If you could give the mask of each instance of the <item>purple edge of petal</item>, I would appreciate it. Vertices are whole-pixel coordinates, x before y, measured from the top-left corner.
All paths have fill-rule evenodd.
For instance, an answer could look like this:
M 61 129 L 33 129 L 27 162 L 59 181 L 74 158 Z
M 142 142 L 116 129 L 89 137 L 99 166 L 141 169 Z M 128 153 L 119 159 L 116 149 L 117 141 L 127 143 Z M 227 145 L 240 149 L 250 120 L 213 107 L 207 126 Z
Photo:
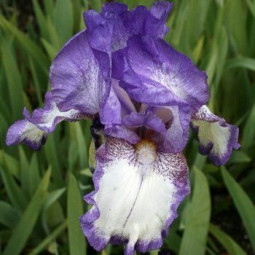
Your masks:
M 231 134 L 230 133 L 230 138 L 227 146 L 227 150 L 226 153 L 221 156 L 217 156 L 217 155 L 211 153 L 211 151 L 213 147 L 213 142 L 208 143 L 207 146 L 203 146 L 198 136 L 199 128 L 199 127 L 192 124 L 192 121 L 191 124 L 191 128 L 197 133 L 197 137 L 196 138 L 199 143 L 199 152 L 203 155 L 208 155 L 209 159 L 217 166 L 220 166 L 225 164 L 228 160 L 229 159 L 233 149 L 238 149 L 240 148 L 240 144 L 238 142 L 239 129 L 236 126 L 227 124 L 225 120 L 221 119 L 218 121 L 220 126 L 225 127 L 229 126 Z
M 21 120 L 19 120 L 13 123 L 9 128 L 7 132 L 6 139 L 6 145 L 8 146 L 17 145 L 20 143 L 22 143 L 34 150 L 38 152 L 45 143 L 47 138 L 47 136 L 46 134 L 42 135 L 41 141 L 37 143 L 25 138 L 22 141 L 20 138 L 19 132 L 16 132 L 12 129 L 17 129 L 18 127 L 21 131 L 25 126 L 27 124 L 25 123 L 29 121 L 25 119 Z M 13 137 L 15 134 L 15 139 L 13 139 Z
M 100 212 L 96 203 L 93 197 L 99 190 L 99 184 L 100 180 L 104 173 L 99 159 L 99 163 L 95 172 L 93 176 L 93 181 L 95 188 L 95 190 L 84 196 L 84 200 L 95 207 L 93 210 L 91 209 L 84 215 L 80 217 L 80 223 L 84 234 L 87 238 L 90 244 L 95 250 L 99 251 L 103 249 L 108 242 L 114 245 L 125 245 L 128 243 L 128 239 L 123 238 L 119 236 L 111 236 L 110 240 L 106 240 L 101 237 L 97 235 L 96 230 L 93 225 L 94 221 L 100 217 Z M 173 213 L 166 221 L 165 227 L 161 232 L 161 238 L 153 240 L 148 243 L 138 241 L 134 248 L 132 247 L 126 247 L 125 254 L 128 255 L 133 255 L 134 249 L 140 252 L 145 252 L 159 248 L 163 245 L 163 240 L 167 235 L 169 227 L 174 220 L 178 216 L 177 211 L 178 206 L 183 200 L 190 192 L 189 179 L 187 182 L 181 192 L 178 191 L 177 194 L 176 202 L 171 205 L 170 209 Z M 101 146 L 99 154 L 105 154 L 105 148 Z

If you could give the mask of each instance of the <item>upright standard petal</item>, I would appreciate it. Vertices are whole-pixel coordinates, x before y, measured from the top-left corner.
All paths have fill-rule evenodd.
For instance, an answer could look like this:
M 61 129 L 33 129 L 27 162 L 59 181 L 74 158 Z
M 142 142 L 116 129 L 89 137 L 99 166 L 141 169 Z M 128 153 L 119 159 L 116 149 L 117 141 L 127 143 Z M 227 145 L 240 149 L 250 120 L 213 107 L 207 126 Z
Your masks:
M 102 102 L 103 96 L 105 92 L 106 83 L 103 77 L 98 61 L 89 45 L 86 33 L 87 32 L 83 31 L 73 37 L 63 48 L 58 54 L 51 65 L 50 72 L 50 79 L 52 90 L 51 90 L 53 98 L 57 105 L 60 111 L 78 110 L 83 114 L 94 114 L 99 113 Z
M 144 139 L 134 147 L 124 140 L 120 139 L 111 138 L 97 151 L 97 169 L 94 174 L 95 191 L 85 196 L 85 201 L 92 204 L 92 208 L 81 218 L 81 224 L 83 231 L 91 245 L 98 251 L 103 249 L 108 242 L 115 244 L 126 244 L 125 254 L 132 255 L 135 249 L 140 252 L 144 252 L 161 247 L 163 243 L 163 239 L 167 234 L 170 225 L 177 215 L 177 208 L 180 203 L 189 192 L 188 168 L 184 157 L 181 153 L 176 154 L 158 153 L 154 144 Z
M 150 12 L 152 15 L 163 23 L 165 23 L 168 15 L 173 7 L 173 3 L 166 1 L 157 1 L 155 2 L 154 2 L 150 9 Z
M 206 82 L 207 78 L 206 74 L 195 67 L 190 59 L 175 50 L 161 39 L 156 39 L 148 36 L 144 37 L 135 36 L 129 40 L 126 48 L 115 53 L 113 59 L 113 77 L 120 80 L 120 85 L 129 93 L 131 97 L 140 102 L 159 105 L 175 105 L 180 103 L 189 105 L 194 109 L 198 109 L 208 101 L 209 95 L 208 86 Z
M 124 48 L 129 37 L 128 32 L 123 22 L 123 17 L 127 12 L 127 6 L 123 4 L 112 2 L 114 3 L 106 3 L 103 7 L 101 13 L 98 13 L 92 10 L 88 11 L 84 13 L 84 18 L 86 26 L 87 26 L 89 42 L 92 48 L 103 52 L 107 52 L 109 54 L 120 49 Z
M 167 33 L 168 29 L 165 23 L 168 15 L 173 6 L 172 3 L 164 1 L 160 1 L 154 3 L 149 10 L 143 6 L 139 6 L 135 9 L 129 12 L 127 5 L 114 2 L 104 4 L 102 10 L 99 14 L 93 10 L 88 11 L 83 14 L 89 37 L 89 41 L 92 48 L 104 52 L 111 53 L 126 47 L 128 39 L 134 35 L 149 35 L 157 38 L 158 37 L 162 38 Z
M 239 130 L 236 126 L 226 123 L 225 119 L 219 117 L 215 115 L 204 105 L 195 113 L 192 117 L 191 125 L 193 129 L 197 131 L 198 135 L 199 147 L 200 153 L 204 155 L 209 155 L 209 157 L 213 162 L 217 166 L 225 164 L 229 158 L 233 149 L 238 149 L 240 146 L 238 142 L 238 136 Z
M 124 22 L 126 27 L 129 32 L 130 37 L 134 35 L 149 35 L 156 38 L 163 38 L 168 31 L 168 29 L 165 23 L 170 11 L 171 11 L 173 4 L 169 2 L 165 1 L 158 1 L 153 4 L 149 10 L 143 6 L 139 6 L 135 9 L 129 12 L 125 18 Z

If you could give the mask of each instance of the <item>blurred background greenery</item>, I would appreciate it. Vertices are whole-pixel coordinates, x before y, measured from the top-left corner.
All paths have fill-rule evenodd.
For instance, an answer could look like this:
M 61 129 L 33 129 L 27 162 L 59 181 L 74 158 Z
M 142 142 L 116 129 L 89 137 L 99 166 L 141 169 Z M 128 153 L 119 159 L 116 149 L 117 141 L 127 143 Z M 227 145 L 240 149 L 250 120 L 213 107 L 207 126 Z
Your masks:
M 82 201 L 82 196 L 93 189 L 91 176 L 88 166 L 88 149 L 91 139 L 89 131 L 90 122 L 66 123 L 59 125 L 53 135 L 48 138 L 46 144 L 40 152 L 33 152 L 23 145 L 7 148 L 5 142 L 7 128 L 13 121 L 22 118 L 22 110 L 25 105 L 29 110 L 42 105 L 44 94 L 48 88 L 48 72 L 51 61 L 62 46 L 72 35 L 83 28 L 82 12 L 90 8 L 100 10 L 103 1 L 97 0 L 88 1 L 84 0 L 0 0 L 0 7 L 0 177 L 0 254 L 6 255 L 29 254 L 68 254 L 73 255 L 98 254 L 90 248 L 81 232 L 78 219 L 87 209 L 87 205 Z M 186 152 L 190 169 L 192 185 L 192 194 L 184 201 L 179 209 L 180 218 L 176 219 L 161 251 L 152 251 L 151 255 L 168 253 L 185 255 L 220 254 L 241 255 L 255 253 L 255 209 L 254 204 L 255 196 L 255 105 L 255 0 L 175 0 L 173 10 L 167 24 L 171 28 L 166 38 L 175 48 L 189 56 L 201 69 L 206 70 L 211 91 L 210 109 L 228 121 L 239 126 L 241 149 L 233 153 L 225 167 L 215 167 L 205 157 L 198 154 L 198 144 L 192 133 Z M 106 255 L 123 253 L 122 248 L 109 246 L 101 254 Z M 130 8 L 143 4 L 150 6 L 153 1 L 149 0 L 138 1 L 126 0 Z

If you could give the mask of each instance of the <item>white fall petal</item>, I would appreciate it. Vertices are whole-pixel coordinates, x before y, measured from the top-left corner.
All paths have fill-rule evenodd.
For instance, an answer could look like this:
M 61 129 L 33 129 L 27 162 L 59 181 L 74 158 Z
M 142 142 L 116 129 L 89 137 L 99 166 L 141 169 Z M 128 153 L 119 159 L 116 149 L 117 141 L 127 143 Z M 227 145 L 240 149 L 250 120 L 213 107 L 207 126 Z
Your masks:
M 110 139 L 98 154 L 99 163 L 103 169 L 103 173 L 100 179 L 93 182 L 99 181 L 99 190 L 93 194 L 94 205 L 89 213 L 81 219 L 84 232 L 87 236 L 91 244 L 97 249 L 97 243 L 100 239 L 100 250 L 102 247 L 102 242 L 106 244 L 113 238 L 120 240 L 127 245 L 126 254 L 133 254 L 134 249 L 142 251 L 159 248 L 162 244 L 162 232 L 164 236 L 170 224 L 177 215 L 176 210 L 179 204 L 189 191 L 188 170 L 184 156 L 181 154 L 175 154 L 157 153 L 154 145 L 147 141 L 141 141 L 136 148 L 121 139 Z M 98 210 L 101 216 L 94 220 L 92 228 L 88 234 L 83 224 L 84 222 L 86 226 L 86 218 Z M 91 194 L 87 196 L 91 199 Z

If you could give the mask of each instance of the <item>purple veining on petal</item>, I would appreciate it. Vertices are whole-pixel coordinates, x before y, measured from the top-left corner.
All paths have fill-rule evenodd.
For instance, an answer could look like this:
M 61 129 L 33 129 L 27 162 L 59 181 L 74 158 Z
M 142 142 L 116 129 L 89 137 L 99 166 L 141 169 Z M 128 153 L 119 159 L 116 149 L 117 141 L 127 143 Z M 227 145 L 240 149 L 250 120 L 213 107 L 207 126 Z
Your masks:
M 89 194 L 84 198 L 86 202 L 91 203 L 93 206 L 91 210 L 81 217 L 81 225 L 84 233 L 87 237 L 89 242 L 95 249 L 99 251 L 105 247 L 108 242 L 114 244 L 121 244 L 126 245 L 125 254 L 134 254 L 134 250 L 141 252 L 146 252 L 150 250 L 159 248 L 163 245 L 163 240 L 166 236 L 170 225 L 177 216 L 177 208 L 184 197 L 188 195 L 190 191 L 188 175 L 188 170 L 184 156 L 180 154 L 159 154 L 158 157 L 160 157 L 155 166 L 155 169 L 158 169 L 158 173 L 173 181 L 174 185 L 176 188 L 176 193 L 174 193 L 174 200 L 175 202 L 170 205 L 170 212 L 169 216 L 165 221 L 163 228 L 157 238 L 145 241 L 141 238 L 133 243 L 128 239 L 120 234 L 116 235 L 112 234 L 110 237 L 104 234 L 105 229 L 98 229 L 94 223 L 101 217 L 103 217 L 99 210 L 96 200 L 99 198 L 94 196 L 100 191 L 100 183 L 103 177 L 106 173 L 104 172 L 105 167 L 110 164 L 112 160 L 117 159 L 120 155 L 134 163 L 134 155 L 133 157 L 134 149 L 124 141 L 120 139 L 116 139 L 112 138 L 98 150 L 97 157 L 98 167 L 93 178 L 95 190 Z M 131 210 L 127 212 L 127 218 L 129 219 L 131 215 L 130 211 L 137 210 L 132 205 Z M 173 170 L 167 171 L 170 162 Z
M 88 42 L 90 35 L 88 31 L 83 31 L 72 38 L 63 48 L 54 60 L 52 65 L 50 74 L 53 100 L 56 103 L 59 110 L 64 112 L 74 110 L 78 111 L 80 114 L 84 114 L 94 115 L 98 113 L 101 115 L 102 123 L 120 124 L 121 113 L 120 104 L 111 85 L 111 81 L 110 77 L 111 73 L 111 60 L 108 54 L 91 48 Z
M 113 56 L 113 77 L 120 80 L 120 84 L 129 94 L 134 100 L 141 102 L 154 105 L 166 105 L 189 104 L 192 108 L 197 109 L 207 102 L 209 97 L 208 86 L 206 82 L 207 77 L 205 73 L 197 69 L 187 57 L 176 51 L 169 45 L 162 40 L 149 37 L 135 36 L 128 40 L 128 45 L 126 49 L 116 52 Z
M 99 63 L 88 43 L 86 32 L 82 31 L 76 35 L 66 44 L 53 61 L 50 71 L 50 79 L 51 83 L 53 100 L 55 101 L 60 111 L 77 110 L 83 114 L 95 114 L 99 112 L 105 90 L 106 82 L 104 79 Z
M 192 115 L 192 119 L 197 120 L 204 120 L 210 122 L 215 122 L 221 120 L 223 121 L 223 118 L 221 118 L 215 115 L 210 111 L 206 105 L 202 105 L 204 106 L 200 106 L 202 107 Z
M 139 196 L 143 182 L 143 175 L 142 178 L 141 178 L 139 186 L 138 191 L 135 198 L 133 203 L 130 209 L 129 213 L 126 218 L 125 223 L 123 225 L 123 230 L 126 226 L 126 224 L 127 224 L 130 217 L 132 213 L 137 202 L 137 200 Z

